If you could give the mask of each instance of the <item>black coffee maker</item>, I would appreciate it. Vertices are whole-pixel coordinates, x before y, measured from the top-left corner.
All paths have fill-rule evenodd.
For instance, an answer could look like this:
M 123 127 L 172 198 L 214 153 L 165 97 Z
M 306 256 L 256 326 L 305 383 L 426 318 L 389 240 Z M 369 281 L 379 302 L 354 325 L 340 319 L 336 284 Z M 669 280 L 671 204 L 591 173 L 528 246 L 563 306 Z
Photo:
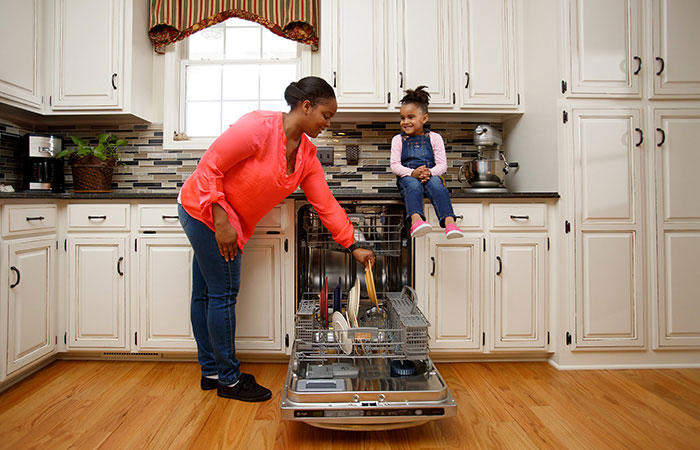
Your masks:
M 38 191 L 65 192 L 64 177 L 64 161 L 56 157 L 63 147 L 63 138 L 59 136 L 44 134 L 36 134 L 32 133 L 24 136 L 24 147 L 26 151 L 24 167 L 24 190 Z

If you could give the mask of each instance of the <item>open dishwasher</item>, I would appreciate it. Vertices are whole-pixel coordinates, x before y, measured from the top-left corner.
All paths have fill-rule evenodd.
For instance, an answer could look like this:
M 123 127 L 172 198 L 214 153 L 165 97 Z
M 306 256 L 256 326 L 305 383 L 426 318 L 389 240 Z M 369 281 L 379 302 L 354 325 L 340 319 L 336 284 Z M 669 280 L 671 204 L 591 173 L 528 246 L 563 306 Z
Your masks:
M 410 241 L 405 224 L 403 203 L 384 201 L 371 203 L 355 202 L 342 204 L 355 228 L 355 239 L 364 243 L 376 253 L 376 264 L 370 274 L 347 252 L 334 242 L 311 205 L 304 203 L 297 208 L 297 308 L 295 318 L 295 338 L 281 401 L 282 419 L 299 420 L 318 427 L 334 429 L 391 429 L 419 425 L 428 421 L 455 415 L 457 405 L 442 377 L 428 355 L 428 322 L 417 305 L 417 295 L 410 285 Z

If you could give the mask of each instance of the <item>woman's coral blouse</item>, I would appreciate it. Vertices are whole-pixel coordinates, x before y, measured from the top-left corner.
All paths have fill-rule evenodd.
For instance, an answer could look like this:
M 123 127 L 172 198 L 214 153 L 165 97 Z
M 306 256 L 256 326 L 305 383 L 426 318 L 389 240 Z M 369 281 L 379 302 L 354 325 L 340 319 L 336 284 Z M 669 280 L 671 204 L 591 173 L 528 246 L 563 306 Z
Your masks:
M 320 162 L 316 156 L 316 146 L 303 134 L 299 145 L 294 172 L 287 177 L 286 145 L 287 141 L 284 131 L 281 112 L 256 111 L 243 116 L 216 139 L 202 157 L 196 169 L 183 185 L 180 194 L 180 202 L 191 217 L 201 221 L 214 231 L 212 211 L 212 204 L 219 204 L 226 212 L 230 222 L 238 234 L 238 246 L 241 250 L 252 234 L 258 221 L 276 205 L 301 186 L 306 196 L 337 243 L 346 248 L 353 243 L 354 229 L 347 215 L 330 191 Z

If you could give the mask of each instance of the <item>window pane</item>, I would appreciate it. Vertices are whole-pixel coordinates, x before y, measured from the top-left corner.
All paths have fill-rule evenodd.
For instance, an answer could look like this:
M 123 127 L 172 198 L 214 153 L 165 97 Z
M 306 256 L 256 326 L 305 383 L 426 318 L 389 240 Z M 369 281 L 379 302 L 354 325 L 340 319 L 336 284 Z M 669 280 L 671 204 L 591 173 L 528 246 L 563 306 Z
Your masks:
M 249 27 L 257 25 L 255 22 L 253 22 L 246 20 L 234 17 L 227 19 L 224 23 L 226 27 Z
M 262 34 L 263 59 L 287 59 L 296 58 L 297 54 L 297 43 L 291 40 L 276 35 L 269 30 L 265 29 Z
M 255 28 L 226 28 L 226 59 L 230 60 L 253 59 L 260 59 L 260 48 L 261 30 L 259 26 Z
M 223 100 L 247 100 L 252 99 L 257 100 L 259 92 L 259 65 L 228 65 L 223 67 Z
M 296 64 L 291 63 L 287 64 L 261 65 L 260 86 L 261 84 L 260 95 L 260 99 L 270 100 L 283 99 L 285 90 L 290 83 L 296 79 Z
M 224 28 L 222 23 L 205 29 L 195 33 L 187 38 L 188 46 L 188 58 L 194 60 L 219 60 L 223 58 L 224 54 Z
M 221 98 L 221 65 L 205 65 L 203 66 L 187 66 L 186 71 L 186 101 L 197 100 L 217 100 Z
M 188 102 L 186 106 L 186 132 L 189 137 L 217 137 L 221 132 L 221 119 L 220 102 Z
M 278 111 L 287 112 L 289 111 L 289 107 L 286 102 L 287 101 L 281 100 L 277 100 L 273 101 L 260 101 L 260 109 L 270 111 Z
M 242 115 L 259 109 L 257 101 L 244 101 L 240 102 L 223 102 L 222 109 L 222 130 L 226 129 L 230 125 L 237 121 Z

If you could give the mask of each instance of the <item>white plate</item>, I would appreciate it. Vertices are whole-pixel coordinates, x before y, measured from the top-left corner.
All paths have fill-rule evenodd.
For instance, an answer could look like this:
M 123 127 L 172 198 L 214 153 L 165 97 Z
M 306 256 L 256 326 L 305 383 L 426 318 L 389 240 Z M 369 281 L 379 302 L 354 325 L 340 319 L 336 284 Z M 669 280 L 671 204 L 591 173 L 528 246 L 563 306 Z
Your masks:
M 359 327 L 358 318 L 359 305 L 360 297 L 360 287 L 359 278 L 356 278 L 355 284 L 351 289 L 348 295 L 348 306 L 347 310 L 349 323 L 351 326 L 356 328 Z
M 348 335 L 347 331 L 349 328 L 347 321 L 339 311 L 335 311 L 332 316 L 333 322 L 333 326 L 335 333 L 336 341 L 339 342 L 341 348 L 348 356 L 352 351 L 352 345 L 353 347 L 352 339 Z

